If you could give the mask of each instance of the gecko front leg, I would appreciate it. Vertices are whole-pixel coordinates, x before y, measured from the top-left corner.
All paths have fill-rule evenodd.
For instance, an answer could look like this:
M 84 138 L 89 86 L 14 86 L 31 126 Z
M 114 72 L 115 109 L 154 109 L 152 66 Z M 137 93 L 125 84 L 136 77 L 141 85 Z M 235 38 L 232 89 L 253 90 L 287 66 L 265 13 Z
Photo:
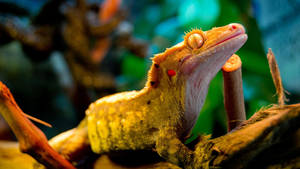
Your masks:
M 158 154 L 169 162 L 170 162 L 179 166 L 187 168 L 191 168 L 191 167 L 193 163 L 193 151 L 191 150 L 185 145 L 181 142 L 177 135 L 175 131 L 175 129 L 170 128 L 168 129 L 164 129 L 160 131 L 156 142 L 156 150 Z

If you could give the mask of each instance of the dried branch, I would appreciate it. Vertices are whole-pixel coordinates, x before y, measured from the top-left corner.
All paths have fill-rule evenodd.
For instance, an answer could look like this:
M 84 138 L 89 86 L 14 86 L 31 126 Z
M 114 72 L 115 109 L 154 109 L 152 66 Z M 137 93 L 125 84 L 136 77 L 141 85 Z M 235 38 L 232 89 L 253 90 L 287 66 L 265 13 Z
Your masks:
M 235 131 L 221 137 L 203 142 L 198 144 L 195 155 L 196 159 L 194 168 L 202 168 L 200 167 L 209 168 L 244 168 L 255 163 L 255 159 L 266 150 L 271 149 L 279 143 L 285 141 L 288 135 L 291 135 L 300 128 L 300 104 L 290 106 L 275 106 L 268 109 L 257 112 L 255 116 L 248 120 L 254 123 L 245 123 L 246 125 L 242 128 L 235 130 Z M 256 117 L 266 117 L 262 119 Z M 295 147 L 297 145 L 291 145 L 291 147 Z M 300 164 L 297 164 L 290 164 L 291 166 Z M 278 157 L 281 154 L 277 154 Z M 266 159 L 269 156 L 265 156 Z
M 238 55 L 235 54 L 231 56 L 231 57 L 225 64 L 222 69 L 224 82 L 224 102 L 227 115 L 228 131 L 230 131 L 233 129 L 246 119 L 246 115 L 245 111 L 244 100 L 243 92 L 242 79 L 241 65 L 242 65 L 241 61 Z
M 18 139 L 20 144 L 20 148 L 22 152 L 29 154 L 42 164 L 49 168 L 73 169 L 75 169 L 69 162 L 60 155 L 49 145 L 46 137 L 42 131 L 40 130 L 32 123 L 26 118 L 22 110 L 18 106 L 8 88 L 0 81 L 0 112 L 11 128 Z
M 279 105 L 283 105 L 286 103 L 283 103 L 287 100 L 284 92 L 285 92 L 284 88 L 283 87 L 282 82 L 278 65 L 274 55 L 270 47 L 267 56 L 267 58 L 269 63 L 269 67 L 271 72 L 272 77 L 276 90 L 276 91 L 278 95 L 278 103 Z

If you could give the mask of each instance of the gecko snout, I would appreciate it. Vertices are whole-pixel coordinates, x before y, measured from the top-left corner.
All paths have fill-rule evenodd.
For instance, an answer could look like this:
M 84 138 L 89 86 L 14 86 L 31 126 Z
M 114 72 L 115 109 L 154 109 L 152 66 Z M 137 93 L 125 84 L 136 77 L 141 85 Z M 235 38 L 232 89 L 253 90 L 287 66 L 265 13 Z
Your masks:
M 243 25 L 237 23 L 233 23 L 228 25 L 230 30 L 233 31 L 237 31 L 238 34 L 244 34 L 245 33 L 245 29 Z

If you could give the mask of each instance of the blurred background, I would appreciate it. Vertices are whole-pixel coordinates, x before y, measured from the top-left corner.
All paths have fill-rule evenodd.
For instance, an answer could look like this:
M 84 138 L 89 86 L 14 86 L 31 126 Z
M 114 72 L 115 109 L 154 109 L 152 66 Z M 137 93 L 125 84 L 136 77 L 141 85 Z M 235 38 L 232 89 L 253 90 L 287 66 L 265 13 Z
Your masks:
M 299 0 L 203 0 L 142 0 L 138 1 L 130 0 L 8 0 L 0 0 L 0 79 L 9 87 L 17 102 L 24 112 L 52 124 L 52 128 L 47 127 L 37 124 L 46 134 L 50 138 L 63 131 L 75 127 L 84 116 L 84 112 L 90 103 L 103 96 L 117 92 L 129 90 L 140 89 L 144 86 L 148 69 L 151 64 L 150 58 L 156 53 L 162 52 L 167 48 L 183 40 L 184 33 L 194 28 L 210 29 L 215 26 L 221 26 L 234 22 L 243 24 L 246 28 L 249 38 L 246 44 L 236 53 L 241 57 L 243 64 L 243 84 L 246 110 L 248 119 L 256 111 L 261 108 L 277 101 L 275 89 L 270 75 L 266 57 L 266 50 L 271 47 L 278 61 L 285 89 L 290 93 L 287 97 L 289 105 L 300 101 L 300 6 Z M 223 101 L 223 83 L 222 74 L 218 73 L 211 83 L 206 101 L 194 130 L 192 139 L 199 134 L 211 134 L 218 136 L 226 133 L 226 118 Z M 15 139 L 1 117 L 0 124 L 0 139 Z

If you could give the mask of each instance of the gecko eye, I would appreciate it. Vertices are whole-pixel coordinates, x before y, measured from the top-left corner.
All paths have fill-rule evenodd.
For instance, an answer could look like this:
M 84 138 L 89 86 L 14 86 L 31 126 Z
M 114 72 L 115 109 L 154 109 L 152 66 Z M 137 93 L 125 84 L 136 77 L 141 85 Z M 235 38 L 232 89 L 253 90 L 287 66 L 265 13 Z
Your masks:
M 187 40 L 187 45 L 192 49 L 198 49 L 203 45 L 204 41 L 204 39 L 202 35 L 198 33 L 194 33 L 190 35 Z

